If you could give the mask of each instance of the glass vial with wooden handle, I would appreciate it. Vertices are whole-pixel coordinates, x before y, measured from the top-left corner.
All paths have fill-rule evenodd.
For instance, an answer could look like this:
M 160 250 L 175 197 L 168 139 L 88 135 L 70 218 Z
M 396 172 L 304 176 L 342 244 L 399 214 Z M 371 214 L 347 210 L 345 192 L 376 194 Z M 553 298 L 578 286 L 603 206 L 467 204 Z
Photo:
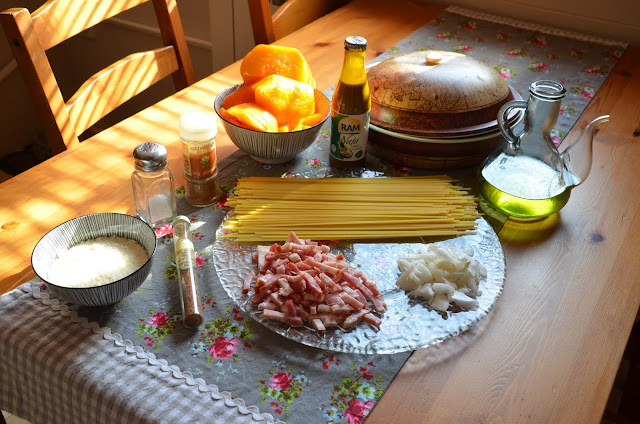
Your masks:
M 183 324 L 189 328 L 196 328 L 203 322 L 202 307 L 200 296 L 194 245 L 192 241 L 190 227 L 190 222 L 187 217 L 180 215 L 175 218 L 172 224 L 174 245 L 182 307 Z
M 363 37 L 351 36 L 345 39 L 345 52 L 342 70 L 332 98 L 331 111 L 331 126 L 330 165 L 334 167 L 349 167 L 364 166 L 366 158 L 366 153 L 371 105 L 370 92 L 365 67 L 365 53 L 368 41 Z

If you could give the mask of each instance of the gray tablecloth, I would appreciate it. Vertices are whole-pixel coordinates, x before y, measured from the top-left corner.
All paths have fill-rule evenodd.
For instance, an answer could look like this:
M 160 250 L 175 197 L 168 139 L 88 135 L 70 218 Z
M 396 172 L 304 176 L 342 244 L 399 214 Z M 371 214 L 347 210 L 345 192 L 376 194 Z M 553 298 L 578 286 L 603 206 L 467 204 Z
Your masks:
M 272 414 L 261 414 L 257 406 L 246 406 L 241 399 L 232 399 L 229 392 L 220 392 L 217 387 L 197 378 L 149 352 L 105 328 L 89 321 L 56 300 L 52 300 L 36 286 L 27 283 L 0 298 L 0 407 L 34 423 L 259 423 L 275 422 Z

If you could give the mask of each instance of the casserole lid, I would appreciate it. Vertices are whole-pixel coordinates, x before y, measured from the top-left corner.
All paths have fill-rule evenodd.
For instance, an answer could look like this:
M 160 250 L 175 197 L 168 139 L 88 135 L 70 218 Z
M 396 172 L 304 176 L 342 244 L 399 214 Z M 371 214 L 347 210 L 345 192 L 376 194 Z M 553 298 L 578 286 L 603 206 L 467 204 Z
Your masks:
M 420 51 L 399 55 L 388 59 L 369 69 L 368 74 L 372 105 L 370 123 L 387 130 L 424 137 L 439 138 L 465 137 L 498 130 L 497 117 L 500 108 L 507 102 L 520 97 L 507 84 L 497 72 L 473 58 L 457 53 L 441 51 Z M 515 122 L 521 112 L 515 110 L 509 118 Z

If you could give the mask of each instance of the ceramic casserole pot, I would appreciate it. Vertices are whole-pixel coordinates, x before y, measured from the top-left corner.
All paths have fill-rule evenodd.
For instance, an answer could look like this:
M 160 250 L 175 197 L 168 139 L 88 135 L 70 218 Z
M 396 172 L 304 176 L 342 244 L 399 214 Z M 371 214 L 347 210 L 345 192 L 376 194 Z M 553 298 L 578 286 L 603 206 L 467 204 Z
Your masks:
M 475 166 L 504 142 L 498 127 L 497 118 L 500 108 L 509 101 L 521 98 L 517 92 L 508 86 L 498 73 L 475 59 L 458 53 L 439 51 L 405 53 L 388 59 L 369 69 L 368 75 L 372 104 L 368 151 L 376 156 L 405 166 L 430 169 L 442 169 Z M 515 111 L 509 117 L 512 126 L 523 117 L 521 111 Z

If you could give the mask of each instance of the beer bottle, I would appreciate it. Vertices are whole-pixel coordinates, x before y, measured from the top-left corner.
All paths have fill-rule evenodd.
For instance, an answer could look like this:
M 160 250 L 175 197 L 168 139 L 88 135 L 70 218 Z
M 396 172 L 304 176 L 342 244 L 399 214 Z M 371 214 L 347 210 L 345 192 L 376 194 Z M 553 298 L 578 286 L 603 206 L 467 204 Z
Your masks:
M 370 92 L 365 69 L 365 51 L 368 43 L 365 38 L 357 36 L 350 36 L 345 39 L 345 52 L 342 70 L 332 98 L 331 113 L 331 128 L 330 165 L 334 167 L 341 167 L 364 166 L 365 162 L 371 103 Z

